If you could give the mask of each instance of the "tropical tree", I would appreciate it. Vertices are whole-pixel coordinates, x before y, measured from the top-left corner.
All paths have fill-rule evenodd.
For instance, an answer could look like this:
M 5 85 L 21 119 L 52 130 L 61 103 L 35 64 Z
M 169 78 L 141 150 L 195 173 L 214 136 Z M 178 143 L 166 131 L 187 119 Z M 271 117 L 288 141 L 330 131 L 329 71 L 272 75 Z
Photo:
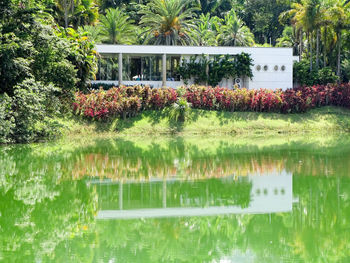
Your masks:
M 315 29 L 320 22 L 321 19 L 320 0 L 303 0 L 299 3 L 294 3 L 291 5 L 292 9 L 288 13 L 292 18 L 293 21 L 297 28 L 302 29 L 306 32 L 307 35 L 309 56 L 310 60 L 310 72 L 313 67 L 313 55 L 312 38 L 312 34 Z
M 296 53 L 299 43 L 298 34 L 298 30 L 294 27 L 290 26 L 286 26 L 284 29 L 281 37 L 277 39 L 276 47 L 289 47 L 293 48 L 293 53 Z
M 91 40 L 96 43 L 100 43 L 101 41 L 101 35 L 100 30 L 101 32 L 101 28 L 100 26 L 86 25 L 87 26 L 79 27 L 78 29 L 78 33 L 82 35 L 83 34 L 85 33 L 87 37 Z
M 192 38 L 193 32 L 197 31 L 194 18 L 197 8 L 191 6 L 192 0 L 153 0 L 141 9 L 140 14 L 142 15 L 140 23 L 146 30 L 142 33 L 146 35 L 145 42 L 148 43 L 162 45 L 184 45 L 195 44 L 195 38 Z
M 198 45 L 203 46 L 214 46 L 218 45 L 216 40 L 219 28 L 223 20 L 217 17 L 210 17 L 209 13 L 205 14 L 207 15 L 201 14 L 198 20 L 199 21 L 198 26 L 198 31 L 197 36 L 198 40 L 197 41 Z
M 220 26 L 220 31 L 218 37 L 218 43 L 227 46 L 252 46 L 255 44 L 254 40 L 254 36 L 248 27 L 244 25 L 244 23 L 236 14 L 234 10 L 232 10 L 225 16 L 224 21 L 224 25 Z
M 115 9 L 108 9 L 105 16 L 102 16 L 100 20 L 100 33 L 103 38 L 103 42 L 114 44 L 132 44 L 135 40 L 135 27 L 132 20 L 130 19 L 128 15 L 123 12 L 123 10 L 117 8 Z
M 317 25 L 318 34 L 319 34 L 323 35 L 323 46 L 322 50 L 323 54 L 323 66 L 325 67 L 327 66 L 327 62 L 328 50 L 327 51 L 328 45 L 328 38 L 329 28 L 332 24 L 332 23 L 331 17 L 329 11 L 331 7 L 331 1 L 333 0 L 324 0 L 326 1 L 322 1 L 321 10 L 321 15 Z M 321 40 L 318 38 L 322 38 L 322 36 L 317 35 L 318 39 L 317 42 Z M 318 59 L 316 59 L 316 63 L 318 63 Z M 317 67 L 318 69 L 318 65 L 316 65 Z
M 77 0 L 76 2 L 76 6 L 74 10 L 74 15 L 73 13 L 72 20 L 75 28 L 76 28 L 80 26 L 93 24 L 97 21 L 98 17 L 98 6 L 95 1 L 96 0 Z
M 350 13 L 349 15 L 350 1 L 339 0 L 335 2 L 333 6 L 329 11 L 331 17 L 332 25 L 336 33 L 337 43 L 337 76 L 339 76 L 340 78 L 341 72 L 341 54 L 342 40 L 342 36 L 343 30 L 348 29 L 350 29 Z
M 75 29 L 82 25 L 89 25 L 93 24 L 97 21 L 98 17 L 98 6 L 94 0 L 56 0 L 56 12 L 55 16 L 59 23 L 62 24 L 66 29 L 71 25 L 73 25 Z M 62 22 L 63 19 L 63 24 Z
M 74 7 L 75 3 L 74 0 L 56 0 L 57 10 L 58 8 L 57 17 L 61 17 L 63 16 L 64 23 L 64 27 L 67 28 L 68 28 L 69 24 L 69 20 L 71 15 L 74 11 Z

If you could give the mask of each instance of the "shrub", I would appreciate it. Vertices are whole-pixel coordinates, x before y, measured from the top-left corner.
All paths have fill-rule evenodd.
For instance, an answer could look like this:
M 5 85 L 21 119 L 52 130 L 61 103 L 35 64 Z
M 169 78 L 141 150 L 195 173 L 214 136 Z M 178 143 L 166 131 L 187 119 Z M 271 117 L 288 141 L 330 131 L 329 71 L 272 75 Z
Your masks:
M 35 141 L 43 137 L 51 137 L 57 134 L 59 125 L 50 118 L 51 115 L 55 113 L 55 111 L 59 110 L 58 103 L 53 94 L 59 90 L 51 84 L 49 85 L 45 85 L 32 79 L 27 79 L 14 87 L 14 95 L 12 98 L 12 111 L 14 115 L 15 123 L 15 129 L 13 133 L 14 139 L 18 142 L 26 142 Z
M 297 62 L 293 64 L 293 79 L 298 82 L 299 85 L 301 86 L 324 85 L 336 83 L 339 79 L 330 67 L 325 67 L 319 70 L 313 69 L 310 73 L 310 65 L 308 60 L 302 60 L 299 62 Z
M 329 84 L 333 84 L 336 83 L 339 79 L 339 77 L 335 75 L 335 74 L 331 68 L 329 67 L 325 67 L 321 69 L 317 72 L 317 77 L 315 85 L 316 84 L 325 85 Z
M 170 112 L 170 118 L 176 120 L 174 121 L 179 121 L 184 122 L 185 120 L 188 116 L 190 112 L 191 108 L 191 104 L 187 102 L 186 98 L 182 97 L 180 97 L 172 106 Z
M 300 87 L 284 91 L 280 90 L 273 91 L 266 89 L 255 90 L 239 89 L 226 89 L 228 88 L 198 86 L 194 85 L 187 87 L 181 87 L 176 90 L 171 88 L 151 89 L 147 87 L 138 86 L 113 88 L 107 91 L 103 90 L 93 90 L 88 94 L 76 93 L 75 100 L 73 105 L 75 112 L 89 118 L 104 119 L 117 116 L 125 118 L 135 115 L 141 111 L 149 109 L 153 109 L 157 110 L 172 106 L 171 115 L 174 119 L 184 119 L 189 105 L 195 109 L 234 111 L 272 112 L 289 113 L 302 113 L 312 108 L 330 105 L 339 106 L 350 108 L 350 84 L 330 84 L 326 85 L 316 85 L 308 87 Z

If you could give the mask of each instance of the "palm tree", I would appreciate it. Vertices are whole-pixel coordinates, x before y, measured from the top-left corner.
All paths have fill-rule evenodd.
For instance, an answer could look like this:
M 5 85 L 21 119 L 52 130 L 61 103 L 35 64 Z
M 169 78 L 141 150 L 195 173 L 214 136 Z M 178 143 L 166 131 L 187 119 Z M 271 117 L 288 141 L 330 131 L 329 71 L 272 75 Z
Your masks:
M 349 13 L 350 3 L 349 1 L 339 0 L 337 0 L 329 11 L 330 15 L 332 19 L 332 25 L 336 33 L 337 39 L 337 76 L 341 77 L 340 76 L 341 72 L 341 51 L 342 31 L 345 29 L 350 29 L 350 17 Z
M 293 33 L 289 32 L 291 30 L 286 27 L 285 28 L 281 38 L 277 39 L 277 45 L 280 46 L 291 46 L 292 44 L 291 34 L 296 36 L 294 37 L 298 38 L 295 41 L 295 45 L 300 47 L 299 48 L 299 61 L 301 61 L 301 56 L 302 58 L 304 40 L 303 37 L 304 33 L 302 27 L 302 25 L 295 19 L 296 15 L 300 10 L 299 6 L 293 6 L 292 4 L 292 9 L 281 13 L 279 16 L 279 22 L 283 25 L 291 24 Z
M 312 38 L 312 34 L 317 24 L 320 19 L 320 0 L 303 0 L 299 3 L 294 3 L 291 5 L 292 9 L 288 12 L 297 28 L 301 28 L 305 31 L 307 35 L 308 45 L 308 49 L 310 53 L 310 72 L 314 66 L 312 61 L 313 57 Z
M 333 0 L 326 0 L 322 2 L 320 19 L 318 21 L 317 25 L 317 29 L 320 31 L 319 34 L 323 35 L 323 50 L 322 48 L 323 54 L 323 66 L 326 67 L 327 63 L 327 46 L 328 29 L 331 24 L 332 24 L 331 17 L 329 13 L 329 10 L 331 6 L 331 1 Z M 322 31 L 323 28 L 323 33 Z
M 201 14 L 198 20 L 199 21 L 198 26 L 198 32 L 197 36 L 198 40 L 197 41 L 199 46 L 214 46 L 218 45 L 216 40 L 218 32 L 217 32 L 219 28 L 219 24 L 221 21 L 221 19 L 217 17 L 210 17 L 209 13 L 205 14 L 207 15 Z
M 106 15 L 101 17 L 100 22 L 100 33 L 103 38 L 103 42 L 114 44 L 132 44 L 135 40 L 135 27 L 132 20 L 130 20 L 128 15 L 124 13 L 121 9 L 117 8 L 115 9 L 107 9 Z
M 325 5 L 325 1 L 317 0 L 313 0 L 315 1 L 311 1 L 311 3 L 310 7 L 312 10 L 312 14 L 314 17 L 314 22 L 313 20 L 314 25 L 314 29 L 316 29 L 316 68 L 318 71 L 319 67 L 319 60 L 320 42 L 320 38 L 321 28 L 327 22 L 326 18 L 327 14 L 326 12 L 327 10 Z
M 243 21 L 239 18 L 237 16 L 233 9 L 229 13 L 225 15 L 224 21 L 224 25 L 221 26 L 219 35 L 218 36 L 218 42 L 223 45 L 228 46 L 252 46 L 255 44 L 254 39 L 254 35 L 247 26 L 245 26 Z
M 286 26 L 283 31 L 282 36 L 283 37 L 278 38 L 277 41 L 276 46 L 279 47 L 289 47 L 293 48 L 293 53 L 296 53 L 299 42 L 298 37 L 298 30 L 294 27 L 290 26 Z
M 139 13 L 142 15 L 140 23 L 146 30 L 142 33 L 146 36 L 144 42 L 161 45 L 187 45 L 195 43 L 195 39 L 191 37 L 194 31 L 198 31 L 194 23 L 194 15 L 197 8 L 191 7 L 192 0 L 153 0 L 142 8 Z

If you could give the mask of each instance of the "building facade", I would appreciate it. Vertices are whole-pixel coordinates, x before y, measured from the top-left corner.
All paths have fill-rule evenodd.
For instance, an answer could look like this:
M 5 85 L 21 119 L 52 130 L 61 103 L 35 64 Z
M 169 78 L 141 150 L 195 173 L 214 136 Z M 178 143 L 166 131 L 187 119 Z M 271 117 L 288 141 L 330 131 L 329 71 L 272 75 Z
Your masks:
M 231 88 L 236 84 L 240 87 L 245 87 L 249 89 L 256 89 L 265 88 L 274 90 L 277 89 L 287 89 L 293 87 L 293 56 L 291 48 L 275 48 L 225 47 L 178 46 L 156 46 L 134 45 L 97 45 L 97 51 L 100 55 L 99 68 L 96 79 L 93 83 L 102 83 L 118 85 L 120 84 L 127 85 L 149 85 L 156 88 L 165 86 L 175 88 L 185 84 L 178 72 L 178 67 L 182 61 L 190 58 L 191 56 L 200 55 L 208 56 L 227 55 L 233 56 L 243 53 L 249 53 L 253 61 L 252 71 L 254 76 L 251 79 L 246 77 L 233 79 L 223 79 L 219 84 L 219 86 Z M 189 80 L 187 84 L 193 84 L 193 80 Z

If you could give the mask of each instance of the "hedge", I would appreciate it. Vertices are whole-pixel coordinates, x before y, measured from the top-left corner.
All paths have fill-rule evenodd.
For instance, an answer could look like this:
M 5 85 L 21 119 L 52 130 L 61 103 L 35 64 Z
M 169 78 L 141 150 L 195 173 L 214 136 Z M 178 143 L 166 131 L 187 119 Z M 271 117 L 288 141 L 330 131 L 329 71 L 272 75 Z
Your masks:
M 331 105 L 350 108 L 350 83 L 345 84 L 339 84 L 319 85 L 308 87 L 302 87 L 284 90 L 277 90 L 273 91 L 268 89 L 252 90 L 244 89 L 230 89 L 218 87 L 192 86 L 179 88 L 178 90 L 170 88 L 162 88 L 152 89 L 148 86 L 116 87 L 110 89 L 106 91 L 102 89 L 98 90 L 93 90 L 89 93 L 85 94 L 81 92 L 76 93 L 73 107 L 76 114 L 79 114 L 91 119 L 106 119 L 114 117 L 121 117 L 125 118 L 134 116 L 139 112 L 150 109 L 159 110 L 169 106 L 176 102 L 179 96 L 185 97 L 192 107 L 198 109 L 230 111 L 272 112 L 283 113 L 302 113 L 312 108 Z

